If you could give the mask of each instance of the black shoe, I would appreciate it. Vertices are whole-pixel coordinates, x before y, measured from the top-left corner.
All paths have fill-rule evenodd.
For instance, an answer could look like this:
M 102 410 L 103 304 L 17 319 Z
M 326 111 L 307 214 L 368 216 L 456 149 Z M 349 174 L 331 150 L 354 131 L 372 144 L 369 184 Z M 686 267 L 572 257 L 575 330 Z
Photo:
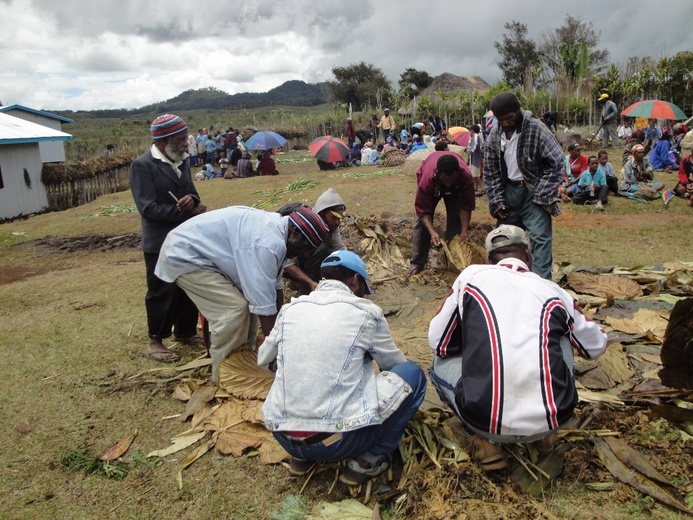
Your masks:
M 309 473 L 317 463 L 317 461 L 313 461 L 300 459 L 291 457 L 289 468 L 290 475 L 295 476 L 303 476 Z

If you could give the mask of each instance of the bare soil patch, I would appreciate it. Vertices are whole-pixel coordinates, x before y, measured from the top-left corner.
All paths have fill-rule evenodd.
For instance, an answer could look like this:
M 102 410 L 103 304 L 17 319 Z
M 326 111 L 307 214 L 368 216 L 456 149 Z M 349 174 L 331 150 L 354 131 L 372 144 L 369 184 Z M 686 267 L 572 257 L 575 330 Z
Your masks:
M 35 241 L 26 242 L 20 245 L 23 247 L 35 247 L 50 253 L 61 253 L 98 252 L 118 251 L 137 250 L 141 248 L 141 234 L 137 233 L 131 233 L 114 236 L 108 235 L 92 235 L 73 237 L 50 237 Z
M 685 224 L 691 220 L 683 215 L 663 213 L 647 213 L 646 215 L 632 214 L 625 215 L 621 214 L 604 213 L 594 214 L 576 213 L 568 211 L 563 211 L 560 217 L 555 220 L 555 226 L 576 229 L 634 229 L 646 226 L 656 227 L 677 224 Z

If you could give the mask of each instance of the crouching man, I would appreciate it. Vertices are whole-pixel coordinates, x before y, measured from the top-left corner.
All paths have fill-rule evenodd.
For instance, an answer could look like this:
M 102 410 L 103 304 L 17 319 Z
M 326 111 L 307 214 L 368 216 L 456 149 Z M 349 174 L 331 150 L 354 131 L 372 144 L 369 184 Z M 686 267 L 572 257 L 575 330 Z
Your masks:
M 465 269 L 454 283 L 449 295 L 430 324 L 429 343 L 435 354 L 430 374 L 432 382 L 441 397 L 475 434 L 472 439 L 472 457 L 486 471 L 507 467 L 499 443 L 533 442 L 541 454 L 551 452 L 556 437 L 555 432 L 571 418 L 578 400 L 574 380 L 573 347 L 582 357 L 593 358 L 602 355 L 606 346 L 606 333 L 583 315 L 573 298 L 556 284 L 531 272 L 531 256 L 528 237 L 521 227 L 502 225 L 490 232 L 485 243 L 491 265 L 473 265 Z
M 301 296 L 282 308 L 272 331 L 258 350 L 258 364 L 277 373 L 262 410 L 266 426 L 285 450 L 291 455 L 290 474 L 297 476 L 307 473 L 317 461 L 338 461 L 346 459 L 346 468 L 339 478 L 348 485 L 359 485 L 387 470 L 407 423 L 422 403 L 426 387 L 425 373 L 413 362 L 408 362 L 393 340 L 382 310 L 362 296 L 370 293 L 365 265 L 357 255 L 348 251 L 336 251 L 321 263 L 322 280 L 311 294 Z M 383 372 L 376 374 L 373 359 Z

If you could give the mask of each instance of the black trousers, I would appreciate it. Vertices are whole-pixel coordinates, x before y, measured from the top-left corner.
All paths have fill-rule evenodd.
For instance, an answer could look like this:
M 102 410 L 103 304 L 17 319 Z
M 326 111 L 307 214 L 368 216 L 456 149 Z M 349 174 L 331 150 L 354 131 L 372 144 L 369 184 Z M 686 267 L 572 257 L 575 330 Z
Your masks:
M 148 291 L 145 298 L 145 304 L 147 315 L 149 337 L 155 339 L 170 338 L 173 327 L 173 334 L 180 338 L 187 338 L 195 335 L 199 313 L 195 305 L 183 290 L 174 283 L 165 282 L 157 277 L 154 272 L 159 255 L 152 253 L 144 253 Z
M 425 267 L 430 249 L 431 243 L 431 235 L 425 227 L 421 218 L 417 217 L 413 232 L 412 241 L 412 249 L 411 264 L 418 266 L 421 270 Z M 445 241 L 449 241 L 461 232 L 460 210 L 459 199 L 455 197 L 442 197 L 446 207 L 447 220 L 446 218 L 446 230 L 444 236 Z
M 608 203 L 608 185 L 603 185 L 596 189 L 594 197 L 591 195 L 589 189 L 584 189 L 578 192 L 573 198 L 573 203 L 578 204 L 584 205 L 588 201 L 600 200 L 604 204 Z

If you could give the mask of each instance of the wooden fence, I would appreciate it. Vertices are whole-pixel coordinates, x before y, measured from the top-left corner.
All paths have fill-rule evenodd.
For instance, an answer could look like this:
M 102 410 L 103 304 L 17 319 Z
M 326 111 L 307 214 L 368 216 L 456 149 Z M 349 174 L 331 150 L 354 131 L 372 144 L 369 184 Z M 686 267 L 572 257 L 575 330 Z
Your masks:
M 90 202 L 103 195 L 129 189 L 129 178 L 130 165 L 97 174 L 89 178 L 73 179 L 65 180 L 59 183 L 46 185 L 49 206 L 51 209 L 62 210 L 82 205 Z

